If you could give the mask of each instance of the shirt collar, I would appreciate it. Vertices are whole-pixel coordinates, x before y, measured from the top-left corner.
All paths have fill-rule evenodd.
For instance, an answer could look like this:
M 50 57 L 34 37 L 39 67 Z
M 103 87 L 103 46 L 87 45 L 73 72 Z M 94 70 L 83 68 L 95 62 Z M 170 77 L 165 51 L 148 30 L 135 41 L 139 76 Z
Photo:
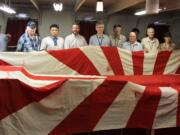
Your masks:
M 96 34 L 97 37 L 100 38 L 104 38 L 104 33 L 101 37 Z
M 138 46 L 138 42 L 136 41 L 134 42 L 136 43 L 132 44 L 128 41 L 130 45 Z
M 148 42 L 155 42 L 155 38 L 154 37 L 152 41 L 148 36 Z
M 50 38 L 54 39 L 55 38 L 59 39 L 57 38 L 59 37 L 50 36 Z
M 31 39 L 29 36 L 29 35 L 26 31 L 25 36 L 25 37 Z M 35 33 L 34 39 L 38 38 L 37 37 L 37 35 Z
M 70 34 L 74 37 L 79 37 L 79 34 L 75 35 L 74 33 Z

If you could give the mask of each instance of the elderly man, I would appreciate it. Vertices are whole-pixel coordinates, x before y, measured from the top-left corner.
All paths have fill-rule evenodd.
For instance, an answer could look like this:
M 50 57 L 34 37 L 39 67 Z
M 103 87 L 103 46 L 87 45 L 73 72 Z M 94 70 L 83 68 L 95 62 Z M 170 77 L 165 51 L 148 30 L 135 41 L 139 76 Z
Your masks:
M 65 39 L 64 46 L 65 49 L 72 48 L 76 48 L 80 47 L 88 45 L 87 44 L 87 43 L 85 39 L 82 35 L 79 34 L 80 30 L 80 28 L 79 24 L 76 23 L 72 25 L 72 34 L 68 35 Z
M 143 49 L 140 43 L 138 42 L 137 41 L 137 36 L 135 32 L 130 32 L 129 35 L 129 41 L 124 43 L 122 47 L 124 49 L 126 49 L 132 51 L 142 51 Z
M 36 33 L 37 27 L 35 22 L 33 21 L 29 21 L 27 24 L 26 30 L 24 34 L 22 35 L 18 41 L 17 47 L 17 51 L 23 52 L 27 52 L 38 51 L 40 50 L 40 42 L 41 42 L 40 38 Z
M 42 41 L 41 45 L 40 50 L 52 50 L 63 49 L 64 39 L 61 37 L 59 37 L 59 26 L 56 24 L 52 24 L 50 27 L 50 36 L 48 36 L 42 39 Z
M 96 28 L 97 34 L 94 35 L 90 37 L 89 44 L 89 45 L 104 46 L 110 46 L 110 40 L 108 36 L 104 34 L 104 23 L 102 22 L 97 22 L 96 24 Z
M 147 35 L 149 36 L 142 39 L 141 43 L 145 52 L 148 53 L 148 52 L 152 53 L 153 52 L 157 52 L 159 47 L 159 43 L 158 39 L 154 37 L 155 35 L 155 29 L 152 27 L 148 27 L 147 30 Z

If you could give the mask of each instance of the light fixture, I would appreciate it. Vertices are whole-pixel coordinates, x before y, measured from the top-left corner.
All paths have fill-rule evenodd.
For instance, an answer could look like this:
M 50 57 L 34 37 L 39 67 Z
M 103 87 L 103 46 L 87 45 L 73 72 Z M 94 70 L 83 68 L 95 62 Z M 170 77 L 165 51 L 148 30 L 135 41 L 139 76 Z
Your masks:
M 29 18 L 28 14 L 24 13 L 20 13 L 16 14 L 17 19 L 18 18 L 25 19 Z
M 104 10 L 104 4 L 102 0 L 97 0 L 96 5 L 96 12 L 103 12 Z
M 138 11 L 133 14 L 137 16 L 145 15 L 146 13 L 146 11 L 144 10 L 140 10 L 142 11 Z
M 134 13 L 134 15 L 139 16 L 148 14 L 147 13 L 147 11 L 143 9 L 144 10 L 140 10 Z M 158 9 L 158 14 L 161 10 L 163 9 Z
M 63 9 L 63 3 L 59 1 L 60 2 L 55 2 L 53 3 L 53 7 L 56 12 L 61 12 Z
M 1 4 L 0 6 L 0 10 L 1 10 L 7 13 L 11 14 L 15 14 L 17 12 L 9 6 L 5 4 Z

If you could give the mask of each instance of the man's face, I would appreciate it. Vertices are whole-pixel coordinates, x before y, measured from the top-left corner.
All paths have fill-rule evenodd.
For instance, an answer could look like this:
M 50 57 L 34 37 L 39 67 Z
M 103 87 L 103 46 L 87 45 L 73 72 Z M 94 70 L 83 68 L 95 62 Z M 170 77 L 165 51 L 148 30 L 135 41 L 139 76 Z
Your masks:
M 96 28 L 97 33 L 98 33 L 102 34 L 104 31 L 104 25 L 102 23 L 101 25 L 97 25 Z
M 149 38 L 154 38 L 155 32 L 156 31 L 152 28 L 148 28 L 147 30 L 147 34 Z
M 137 38 L 136 40 L 136 33 L 135 32 L 131 32 L 129 35 L 129 41 L 133 43 L 136 42 Z
M 164 39 L 166 43 L 170 43 L 171 41 L 171 37 L 164 37 Z
M 115 27 L 117 28 L 113 28 L 115 29 L 113 30 L 115 35 L 120 35 L 122 31 L 122 28 L 120 27 Z
M 72 28 L 72 33 L 76 35 L 77 34 L 79 34 L 80 30 L 80 29 L 79 25 L 73 25 Z
M 51 36 L 56 37 L 59 35 L 59 29 L 55 27 L 52 27 L 50 30 Z
M 27 31 L 29 35 L 34 36 L 36 33 L 36 26 L 35 28 L 31 28 L 29 27 Z

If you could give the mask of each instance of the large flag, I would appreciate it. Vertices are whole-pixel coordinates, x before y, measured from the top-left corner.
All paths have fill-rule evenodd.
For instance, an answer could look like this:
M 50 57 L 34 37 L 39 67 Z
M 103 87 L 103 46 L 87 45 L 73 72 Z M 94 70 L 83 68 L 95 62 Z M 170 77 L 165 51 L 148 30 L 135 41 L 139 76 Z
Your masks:
M 82 48 L 55 51 L 24 53 L 16 53 L 6 52 L 0 53 L 0 134 L 5 135 L 66 135 L 85 132 L 124 128 L 152 128 L 154 129 L 180 126 L 180 76 L 178 76 L 180 63 L 180 51 L 168 52 L 162 52 L 151 54 L 140 52 L 132 52 L 116 48 L 104 47 L 84 47 Z

